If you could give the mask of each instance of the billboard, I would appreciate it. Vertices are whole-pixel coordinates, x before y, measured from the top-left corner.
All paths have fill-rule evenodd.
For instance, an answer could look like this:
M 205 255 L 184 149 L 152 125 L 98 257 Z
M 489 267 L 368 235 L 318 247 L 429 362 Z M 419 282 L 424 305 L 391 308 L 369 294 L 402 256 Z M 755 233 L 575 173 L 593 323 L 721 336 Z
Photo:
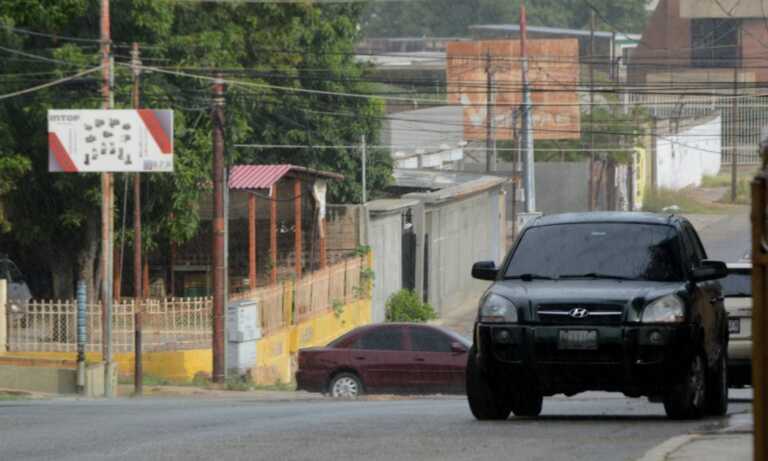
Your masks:
M 486 136 L 487 61 L 486 56 L 490 54 L 491 70 L 494 77 L 496 89 L 493 94 L 495 130 L 497 140 L 513 140 L 513 128 L 514 112 L 522 104 L 522 82 L 519 40 L 451 41 L 447 46 L 447 79 L 449 102 L 462 105 L 464 109 L 464 134 L 466 140 L 484 140 Z M 528 40 L 529 58 L 529 81 L 532 92 L 534 132 L 535 140 L 580 138 L 580 112 L 578 90 L 580 70 L 579 61 L 579 48 L 577 39 Z M 519 128 L 521 118 L 517 116 L 517 124 Z
M 49 172 L 173 172 L 173 110 L 163 110 L 139 109 L 141 110 L 48 110 Z

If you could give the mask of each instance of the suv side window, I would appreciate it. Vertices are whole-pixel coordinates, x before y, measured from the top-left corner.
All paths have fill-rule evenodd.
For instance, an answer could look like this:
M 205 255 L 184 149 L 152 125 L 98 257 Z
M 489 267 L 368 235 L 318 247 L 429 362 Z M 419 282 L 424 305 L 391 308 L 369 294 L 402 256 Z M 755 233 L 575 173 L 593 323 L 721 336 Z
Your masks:
M 692 231 L 689 225 L 683 223 L 681 229 L 683 248 L 685 255 L 685 259 L 684 263 L 688 271 L 695 268 L 700 264 L 701 258 L 697 250 L 695 240 L 692 235 Z

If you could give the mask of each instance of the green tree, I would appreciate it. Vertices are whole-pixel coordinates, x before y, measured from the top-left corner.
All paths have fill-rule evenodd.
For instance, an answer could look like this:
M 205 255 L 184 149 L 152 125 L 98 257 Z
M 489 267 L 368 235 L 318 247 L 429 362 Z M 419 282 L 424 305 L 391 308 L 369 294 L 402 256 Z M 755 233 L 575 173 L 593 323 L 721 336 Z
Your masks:
M 358 38 L 358 24 L 363 5 L 314 6 L 310 4 L 207 3 L 143 0 L 113 0 L 111 7 L 113 48 L 117 65 L 114 91 L 117 108 L 129 107 L 131 75 L 127 66 L 130 42 L 141 42 L 143 63 L 188 76 L 146 71 L 142 76 L 142 106 L 175 109 L 175 174 L 143 175 L 143 228 L 145 249 L 155 249 L 170 240 L 182 242 L 192 237 L 199 227 L 198 200 L 201 193 L 210 190 L 211 152 L 210 94 L 213 69 L 225 69 L 225 77 L 243 84 L 228 86 L 226 106 L 228 162 L 291 163 L 344 173 L 345 181 L 331 185 L 330 200 L 351 202 L 359 197 L 359 154 L 341 149 L 316 152 L 308 150 L 284 151 L 240 150 L 230 147 L 237 143 L 350 145 L 364 133 L 374 143 L 383 107 L 375 101 L 281 91 L 264 85 L 349 93 L 366 91 L 358 79 L 363 70 L 350 55 Z M 59 86 L 0 102 L 0 179 L 9 178 L 0 189 L 6 208 L 4 223 L 12 238 L 37 263 L 52 270 L 54 297 L 71 296 L 74 276 L 88 280 L 92 295 L 99 284 L 98 260 L 100 185 L 98 175 L 47 173 L 46 109 L 55 108 L 94 108 L 100 105 L 97 74 Z M 3 66 L 0 93 L 4 94 L 99 64 L 98 36 L 99 1 L 92 0 L 11 0 L 0 3 L 0 46 L 56 60 L 46 61 L 0 51 Z M 391 170 L 386 154 L 374 151 L 369 185 L 376 190 L 388 182 Z M 123 176 L 116 175 L 116 223 L 120 222 Z M 24 33 L 18 29 L 42 31 L 55 37 Z
M 432 0 L 430 1 L 372 2 L 366 14 L 365 31 L 368 37 L 409 37 L 431 36 L 454 37 L 465 36 L 469 34 L 468 26 L 478 24 L 498 24 L 519 22 L 519 0 Z M 591 3 L 610 24 L 598 20 L 598 27 L 602 30 L 612 31 L 615 26 L 621 32 L 640 32 L 645 24 L 646 17 L 645 0 L 590 0 L 588 4 L 585 0 L 538 0 L 527 2 L 529 24 L 539 26 L 560 27 L 584 29 L 589 28 L 590 6 Z

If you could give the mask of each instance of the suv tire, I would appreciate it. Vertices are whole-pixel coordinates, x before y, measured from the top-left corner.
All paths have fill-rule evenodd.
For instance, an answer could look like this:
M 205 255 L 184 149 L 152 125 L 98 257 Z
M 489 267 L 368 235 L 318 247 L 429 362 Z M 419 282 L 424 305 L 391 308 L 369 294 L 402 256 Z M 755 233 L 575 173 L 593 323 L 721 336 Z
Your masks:
M 476 347 L 472 346 L 468 354 L 468 361 L 466 371 L 466 392 L 470 409 L 475 418 L 479 420 L 506 420 L 512 410 L 512 404 L 502 391 L 485 375 L 477 364 L 476 353 Z
M 700 418 L 704 414 L 707 401 L 707 377 L 706 362 L 702 353 L 698 351 L 691 359 L 680 383 L 675 384 L 667 393 L 664 398 L 664 407 L 668 416 L 673 419 L 691 419 Z
M 723 350 L 715 368 L 710 375 L 710 379 L 707 386 L 707 413 L 714 416 L 722 416 L 726 415 L 728 408 L 728 392 L 727 361 L 727 355 L 726 350 Z
M 543 396 L 534 381 L 526 379 L 518 385 L 514 387 L 514 395 L 512 399 L 512 411 L 516 416 L 527 417 L 535 417 L 539 416 L 542 410 Z

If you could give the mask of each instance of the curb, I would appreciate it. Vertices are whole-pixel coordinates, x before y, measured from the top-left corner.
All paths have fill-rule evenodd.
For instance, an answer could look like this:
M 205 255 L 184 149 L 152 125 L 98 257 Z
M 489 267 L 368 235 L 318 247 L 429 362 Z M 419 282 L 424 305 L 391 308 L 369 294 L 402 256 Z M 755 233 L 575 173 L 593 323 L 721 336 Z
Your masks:
M 647 452 L 640 458 L 636 461 L 665 461 L 668 457 L 668 456 L 677 451 L 684 446 L 703 436 L 700 434 L 690 434 L 688 435 L 683 435 L 674 437 L 653 448 Z

